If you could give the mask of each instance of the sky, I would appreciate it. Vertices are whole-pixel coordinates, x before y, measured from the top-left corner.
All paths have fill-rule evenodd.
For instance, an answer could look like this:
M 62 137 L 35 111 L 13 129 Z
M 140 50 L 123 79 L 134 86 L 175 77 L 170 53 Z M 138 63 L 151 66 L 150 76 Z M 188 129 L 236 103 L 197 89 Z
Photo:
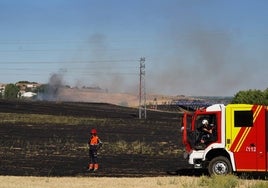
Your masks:
M 114 92 L 138 93 L 140 79 L 139 75 L 140 59 L 145 57 L 145 85 L 146 93 L 150 93 L 170 95 L 203 96 L 234 96 L 238 91 L 253 89 L 263 90 L 268 88 L 268 44 L 268 1 L 264 0 L 140 0 L 16 0 L 0 0 L 0 83 L 15 83 L 19 81 L 26 81 L 44 83 L 51 83 L 51 77 L 57 75 L 63 85 L 68 85 L 72 87 L 99 87 Z

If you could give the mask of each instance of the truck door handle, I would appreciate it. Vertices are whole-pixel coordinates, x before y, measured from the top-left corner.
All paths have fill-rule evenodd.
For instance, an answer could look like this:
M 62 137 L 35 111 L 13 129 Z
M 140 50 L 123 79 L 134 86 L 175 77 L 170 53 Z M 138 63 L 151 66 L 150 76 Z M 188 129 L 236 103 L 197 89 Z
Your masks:
M 250 147 L 255 147 L 256 146 L 253 142 L 252 144 L 251 142 Z

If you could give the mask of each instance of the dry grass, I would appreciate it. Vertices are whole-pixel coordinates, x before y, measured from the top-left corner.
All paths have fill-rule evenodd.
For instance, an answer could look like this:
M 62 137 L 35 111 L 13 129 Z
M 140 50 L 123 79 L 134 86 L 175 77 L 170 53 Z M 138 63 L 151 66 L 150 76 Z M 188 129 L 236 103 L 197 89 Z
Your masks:
M 14 124 L 20 122 L 20 123 L 37 124 L 48 124 L 67 125 L 80 125 L 94 123 L 94 124 L 99 123 L 103 123 L 107 120 L 106 119 L 98 118 L 88 118 L 82 117 L 62 116 L 53 115 L 35 114 L 29 114 L 11 113 L 0 113 L 0 124 L 3 123 L 7 123 Z
M 29 177 L 7 176 L 0 176 L 1 188 L 33 188 L 37 187 L 40 188 L 46 187 L 53 188 L 63 187 L 74 188 L 86 187 L 97 188 L 114 188 L 112 187 L 121 188 L 133 188 L 131 187 L 140 188 L 177 188 L 185 188 L 192 187 L 199 188 L 222 187 L 255 188 L 260 187 L 260 188 L 268 186 L 268 182 L 259 180 L 245 180 L 239 179 L 235 176 L 227 177 L 227 180 L 233 180 L 236 184 L 219 185 L 225 181 L 221 181 L 215 184 L 215 178 L 201 177 L 187 177 L 183 176 L 169 177 L 156 177 L 134 178 L 118 178 L 96 177 Z M 205 178 L 209 180 L 204 181 Z
M 58 99 L 61 100 L 61 99 L 76 102 L 74 101 L 81 102 L 97 102 L 108 103 L 132 107 L 136 107 L 140 104 L 139 103 L 138 93 L 115 93 L 103 91 L 102 92 L 98 91 L 94 91 L 86 89 L 65 88 L 61 88 L 60 92 L 58 94 Z M 177 98 L 179 97 L 161 95 L 155 94 L 151 94 L 147 93 L 146 100 L 148 104 L 156 102 L 155 101 L 156 98 L 158 103 L 158 104 L 162 104 L 170 102 L 173 98 Z
M 0 187 L 5 188 L 31 188 L 36 187 L 40 188 L 44 187 L 55 188 L 63 187 L 74 188 L 86 187 L 97 188 L 107 188 L 111 187 L 122 188 L 133 188 L 131 187 L 140 188 L 152 188 L 159 187 L 163 188 L 167 187 L 171 188 L 172 187 L 183 187 L 183 183 L 185 183 L 185 178 L 179 177 L 175 177 L 139 178 L 112 178 L 100 177 L 102 178 L 96 177 L 65 177 L 61 178 L 49 177 L 26 177 L 2 176 L 0 179 L 1 185 Z M 197 181 L 197 178 L 192 178 L 194 179 L 190 180 L 193 184 Z

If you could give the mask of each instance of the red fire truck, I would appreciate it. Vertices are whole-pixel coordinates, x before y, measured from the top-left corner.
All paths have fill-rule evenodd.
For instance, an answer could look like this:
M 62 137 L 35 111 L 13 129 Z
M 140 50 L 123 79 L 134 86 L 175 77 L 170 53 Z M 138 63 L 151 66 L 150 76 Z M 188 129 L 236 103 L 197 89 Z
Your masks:
M 189 161 L 187 162 L 197 168 L 207 168 L 210 175 L 215 174 L 219 175 L 234 172 L 268 172 L 268 166 L 267 156 L 268 148 L 268 111 L 266 106 L 245 104 L 230 104 L 226 105 L 220 104 L 216 104 L 206 108 L 197 110 L 193 113 L 184 113 L 182 125 L 182 137 L 185 148 L 185 153 L 184 157 Z M 207 122 L 210 132 L 204 132 L 202 123 Z

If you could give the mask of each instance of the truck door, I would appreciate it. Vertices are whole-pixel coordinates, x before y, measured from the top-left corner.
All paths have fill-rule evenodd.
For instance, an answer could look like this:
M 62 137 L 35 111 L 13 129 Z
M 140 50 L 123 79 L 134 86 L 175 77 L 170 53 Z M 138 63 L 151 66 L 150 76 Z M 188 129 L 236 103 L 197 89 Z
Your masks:
M 192 143 L 191 145 L 192 140 L 191 136 L 192 130 L 192 114 L 185 113 L 183 119 L 183 125 L 182 134 L 183 132 L 182 140 L 183 138 L 183 143 L 185 146 L 187 152 L 190 152 L 192 149 Z
M 226 141 L 227 147 L 234 155 L 234 159 L 237 171 L 266 171 L 266 154 L 265 150 L 266 146 L 265 137 L 265 110 L 263 106 L 255 105 L 237 105 L 228 105 L 226 109 Z
M 257 131 L 256 129 L 257 134 L 256 139 L 257 139 L 256 143 L 256 149 L 257 171 L 267 171 L 267 149 L 266 151 L 267 145 L 267 125 L 266 121 L 267 123 L 266 117 L 267 119 L 266 113 L 267 113 L 265 108 L 259 106 L 259 113 L 257 117 L 256 115 L 254 126 L 256 126 Z

